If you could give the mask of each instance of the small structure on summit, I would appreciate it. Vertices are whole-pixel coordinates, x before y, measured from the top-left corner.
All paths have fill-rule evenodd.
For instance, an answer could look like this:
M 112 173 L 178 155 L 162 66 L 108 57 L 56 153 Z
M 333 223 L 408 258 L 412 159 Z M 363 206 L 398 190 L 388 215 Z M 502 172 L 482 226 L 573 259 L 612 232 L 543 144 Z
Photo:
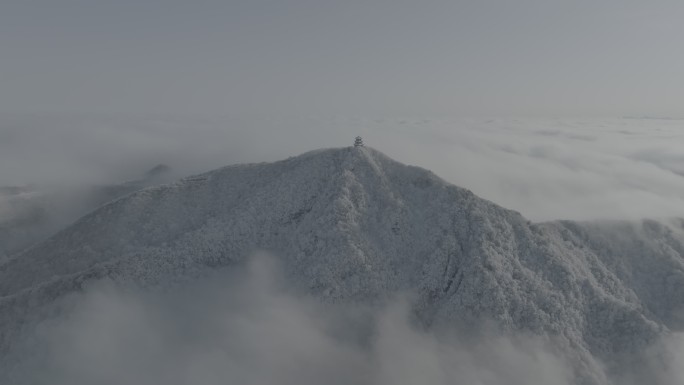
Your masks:
M 362 138 L 359 136 L 358 135 L 355 139 L 354 143 L 354 147 L 362 147 L 364 146 Z

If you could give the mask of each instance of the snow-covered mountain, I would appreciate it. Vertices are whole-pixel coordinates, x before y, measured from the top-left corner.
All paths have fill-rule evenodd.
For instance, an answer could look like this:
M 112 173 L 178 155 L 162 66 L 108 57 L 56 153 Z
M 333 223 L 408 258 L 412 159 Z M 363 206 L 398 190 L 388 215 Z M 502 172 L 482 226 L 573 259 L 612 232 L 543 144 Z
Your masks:
M 160 184 L 168 180 L 169 167 L 161 164 L 147 171 L 141 178 L 117 184 L 108 184 L 88 186 L 63 186 L 57 187 L 35 186 L 12 186 L 0 187 L 0 260 L 22 251 L 28 247 L 47 238 L 85 214 L 112 200 L 148 186 Z
M 43 315 L 50 302 L 103 277 L 153 286 L 195 278 L 207 269 L 235 265 L 257 250 L 269 250 L 280 259 L 289 281 L 326 302 L 372 302 L 403 292 L 415 293 L 415 313 L 426 326 L 456 325 L 472 329 L 485 319 L 504 331 L 521 331 L 550 337 L 572 357 L 579 380 L 600 385 L 603 372 L 616 373 L 639 361 L 639 354 L 659 338 L 684 329 L 684 222 L 631 222 L 581 223 L 564 221 L 534 224 L 518 214 L 449 184 L 425 169 L 403 165 L 370 148 L 353 147 L 315 151 L 274 163 L 230 166 L 163 186 L 147 188 L 107 204 L 46 241 L 0 264 L 0 354 L 10 355 L 16 332 Z

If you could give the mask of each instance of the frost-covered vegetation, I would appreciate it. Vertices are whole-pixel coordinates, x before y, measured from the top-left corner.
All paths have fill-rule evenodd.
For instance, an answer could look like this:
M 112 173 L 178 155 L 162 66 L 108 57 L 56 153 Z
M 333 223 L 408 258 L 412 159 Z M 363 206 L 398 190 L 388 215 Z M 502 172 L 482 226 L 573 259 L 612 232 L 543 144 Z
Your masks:
M 169 167 L 165 165 L 158 165 L 145 173 L 142 178 L 117 184 L 53 186 L 10 186 L 0 187 L 0 260 L 22 251 L 38 242 L 42 241 L 69 225 L 83 215 L 114 199 L 127 195 L 144 187 L 162 183 L 168 176 Z
M 378 305 L 408 292 L 415 326 L 429 330 L 456 330 L 473 336 L 486 329 L 488 333 L 532 335 L 547 341 L 568 364 L 571 378 L 579 383 L 601 384 L 635 378 L 637 374 L 666 383 L 652 357 L 667 357 L 671 352 L 660 342 L 684 330 L 684 227 L 681 221 L 606 222 L 600 223 L 556 222 L 533 224 L 519 214 L 477 197 L 469 191 L 449 184 L 426 170 L 401 164 L 366 146 L 315 151 L 274 163 L 235 165 L 188 178 L 172 184 L 144 189 L 103 206 L 47 241 L 0 264 L 0 362 L 3 368 L 19 367 L 27 350 L 27 335 L 45 319 L 64 314 L 64 297 L 106 277 L 116 282 L 151 288 L 166 288 L 187 284 L 218 268 L 232 268 L 260 249 L 272 252 L 279 260 L 286 281 L 298 291 L 314 297 L 320 303 Z

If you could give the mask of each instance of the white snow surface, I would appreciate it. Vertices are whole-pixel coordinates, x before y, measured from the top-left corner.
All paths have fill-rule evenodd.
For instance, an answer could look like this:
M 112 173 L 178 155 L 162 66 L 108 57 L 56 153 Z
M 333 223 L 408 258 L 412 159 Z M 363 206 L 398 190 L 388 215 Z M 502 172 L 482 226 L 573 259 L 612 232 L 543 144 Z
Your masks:
M 165 185 L 144 189 L 107 204 L 46 241 L 0 264 L 0 368 L 9 361 L 18 331 L 47 314 L 50 302 L 104 277 L 153 287 L 201 276 L 203 270 L 236 265 L 257 250 L 268 250 L 279 258 L 289 281 L 325 302 L 374 302 L 405 291 L 415 295 L 415 313 L 424 325 L 435 328 L 450 325 L 471 329 L 486 320 L 502 331 L 526 332 L 551 338 L 573 359 L 579 382 L 598 385 L 607 380 L 597 372 L 617 372 L 639 360 L 638 355 L 658 339 L 684 329 L 684 241 L 682 221 L 603 222 L 583 223 L 562 221 L 534 224 L 515 212 L 482 199 L 467 190 L 451 185 L 425 169 L 401 164 L 368 147 L 317 150 L 278 162 L 230 166 Z

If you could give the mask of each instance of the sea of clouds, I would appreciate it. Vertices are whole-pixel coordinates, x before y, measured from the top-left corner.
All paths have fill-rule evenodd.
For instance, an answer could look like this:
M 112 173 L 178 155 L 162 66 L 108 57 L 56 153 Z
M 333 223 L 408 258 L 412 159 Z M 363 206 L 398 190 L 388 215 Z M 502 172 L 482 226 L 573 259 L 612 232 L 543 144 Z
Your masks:
M 134 178 L 158 163 L 169 164 L 178 176 L 201 172 L 233 163 L 275 161 L 313 149 L 352 145 L 355 135 L 362 135 L 367 144 L 401 162 L 428 168 L 451 183 L 470 189 L 480 196 L 522 213 L 531 220 L 575 219 L 579 220 L 660 218 L 684 215 L 684 120 L 636 118 L 592 119 L 438 119 L 430 118 L 398 119 L 331 117 L 292 117 L 276 116 L 205 118 L 141 117 L 129 118 L 94 116 L 20 116 L 7 117 L 0 121 L 0 185 L 111 183 Z

